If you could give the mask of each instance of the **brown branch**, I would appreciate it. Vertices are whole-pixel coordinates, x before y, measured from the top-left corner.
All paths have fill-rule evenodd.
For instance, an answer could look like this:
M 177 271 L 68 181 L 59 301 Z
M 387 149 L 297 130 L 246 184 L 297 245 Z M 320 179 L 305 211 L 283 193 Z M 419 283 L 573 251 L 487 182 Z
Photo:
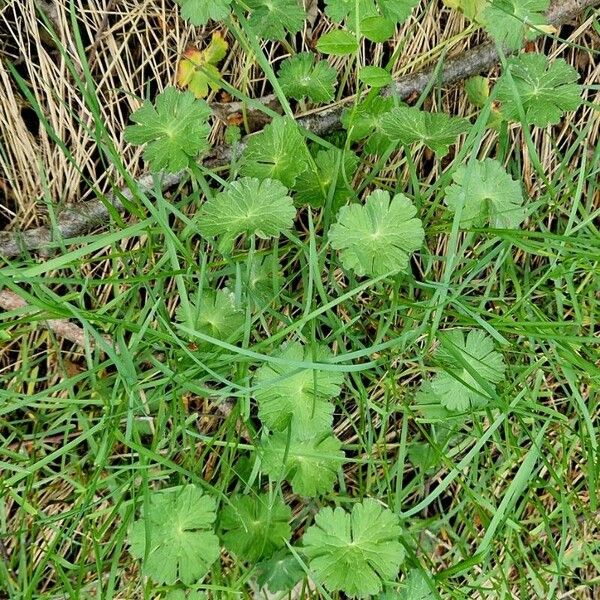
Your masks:
M 0 256 L 9 259 L 28 251 L 46 249 L 58 240 L 65 240 L 82 235 L 98 227 L 106 225 L 110 218 L 109 203 L 118 211 L 123 212 L 124 208 L 120 198 L 132 199 L 134 193 L 128 188 L 124 188 L 116 193 L 100 199 L 77 203 L 59 214 L 57 232 L 46 226 L 23 231 L 0 232 Z M 484 43 L 447 61 L 437 77 L 438 84 L 447 85 L 490 69 L 499 62 L 498 53 L 493 43 Z M 383 95 L 393 95 L 403 100 L 424 91 L 436 74 L 436 68 L 430 68 L 403 76 L 383 91 Z M 316 135 L 323 136 L 339 127 L 344 105 L 340 104 L 297 119 L 299 124 Z M 600 5 L 600 0 L 557 0 L 551 7 L 547 16 L 548 24 L 557 27 L 577 16 L 586 9 Z M 224 166 L 232 159 L 231 146 L 221 145 L 214 148 L 208 157 L 204 157 L 203 164 L 208 167 Z M 163 190 L 178 184 L 186 174 L 186 170 L 178 173 L 162 175 L 161 186 Z M 136 181 L 137 192 L 144 194 L 150 192 L 154 186 L 154 176 L 146 175 Z M 238 152 L 245 146 L 243 140 L 238 146 Z
M 84 349 L 88 347 L 93 350 L 95 346 L 94 340 L 87 336 L 82 328 L 72 323 L 66 319 L 41 320 L 42 324 L 52 331 L 56 336 L 70 341 Z M 32 308 L 27 302 L 15 293 L 7 289 L 4 289 L 0 291 L 0 308 L 9 311 Z M 108 342 L 111 339 L 106 338 Z

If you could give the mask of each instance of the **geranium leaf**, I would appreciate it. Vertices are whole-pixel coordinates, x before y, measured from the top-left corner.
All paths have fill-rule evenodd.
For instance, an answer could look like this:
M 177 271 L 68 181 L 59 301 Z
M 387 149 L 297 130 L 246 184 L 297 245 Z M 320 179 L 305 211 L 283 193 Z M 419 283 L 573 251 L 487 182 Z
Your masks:
M 230 12 L 230 5 L 232 0 L 175 0 L 181 7 L 181 16 L 185 19 L 189 20 L 193 25 L 203 26 L 207 24 L 209 20 L 220 21 L 226 18 Z
M 470 125 L 467 119 L 452 117 L 444 113 L 431 113 L 412 107 L 403 106 L 394 108 L 387 114 L 382 117 L 382 130 L 390 139 L 407 145 L 416 142 L 421 142 L 431 149 L 441 158 L 448 153 L 450 145 L 454 144 L 458 136 L 468 130 Z
M 421 222 L 416 216 L 416 208 L 406 196 L 399 194 L 390 199 L 390 193 L 378 190 L 370 194 L 364 205 L 354 204 L 343 207 L 339 212 L 338 221 L 329 230 L 329 239 L 333 248 L 340 251 L 342 263 L 346 269 L 352 270 L 359 276 L 367 275 L 375 277 L 386 273 L 407 271 L 411 254 L 422 246 L 424 234 Z
M 523 202 L 523 195 L 520 183 L 512 179 L 499 162 L 489 158 L 482 161 L 475 161 L 459 167 L 453 175 L 454 183 L 447 188 L 445 194 L 445 201 L 450 211 L 455 212 L 461 209 L 460 224 L 465 227 L 478 227 L 488 222 L 492 228 L 510 229 L 518 227 L 525 218 L 525 211 L 522 206 Z
M 306 15 L 302 3 L 297 0 L 245 0 L 245 4 L 251 9 L 248 19 L 248 24 L 257 37 L 273 40 L 281 40 L 285 38 L 286 32 L 293 33 L 297 33 L 302 29 Z
M 271 435 L 264 443 L 262 453 L 262 467 L 265 473 L 275 480 L 281 476 L 290 481 L 294 493 L 308 497 L 312 497 L 332 491 L 340 467 L 344 459 L 344 453 L 341 449 L 341 442 L 333 436 L 322 437 L 318 436 L 308 439 L 299 439 L 292 437 L 288 446 L 288 436 L 286 431 Z
M 168 489 L 151 495 L 148 509 L 139 520 L 134 523 L 130 535 L 130 552 L 135 558 L 143 559 L 144 573 L 158 583 L 174 584 L 178 580 L 186 584 L 195 583 L 205 575 L 214 561 L 219 557 L 219 540 L 213 532 L 213 524 L 215 520 L 215 501 L 195 486 L 190 485 L 179 489 Z
M 296 178 L 309 167 L 309 155 L 304 138 L 295 122 L 287 117 L 276 117 L 263 131 L 250 138 L 242 157 L 241 174 L 264 179 L 269 178 L 279 180 L 288 188 L 293 188 Z
M 582 103 L 582 87 L 576 83 L 579 77 L 578 72 L 563 59 L 556 59 L 551 62 L 544 54 L 524 54 L 508 60 L 508 68 L 511 74 L 503 73 L 496 86 L 496 99 L 502 104 L 501 111 L 506 120 L 520 121 L 519 104 L 523 109 L 526 123 L 542 127 L 559 123 L 565 112 L 576 110 Z
M 266 587 L 272 593 L 290 591 L 305 575 L 304 569 L 295 556 L 287 550 L 280 550 L 271 557 L 261 562 L 257 565 L 258 574 L 257 581 L 261 588 Z
M 199 214 L 199 230 L 206 238 L 220 237 L 219 249 L 226 254 L 232 250 L 235 239 L 243 234 L 256 236 L 262 239 L 277 237 L 292 228 L 296 212 L 292 199 L 288 194 L 287 188 L 278 181 L 267 179 L 262 181 L 256 178 L 246 177 L 229 184 L 225 191 L 217 194 L 203 205 Z
M 327 200 L 331 197 L 333 210 L 335 211 L 355 194 L 346 181 L 351 181 L 357 169 L 359 161 L 356 155 L 350 151 L 343 152 L 335 148 L 324 150 L 319 150 L 314 160 L 315 170 L 312 165 L 298 177 L 294 186 L 295 193 L 295 199 L 298 204 L 309 204 L 314 207 L 324 206 Z M 332 195 L 332 184 L 335 188 Z
M 289 524 L 292 515 L 291 510 L 280 497 L 270 498 L 268 494 L 263 494 L 256 496 L 233 496 L 228 504 L 222 509 L 220 523 L 221 537 L 226 548 L 242 560 L 254 562 L 264 556 L 270 556 L 276 550 L 285 546 L 286 542 L 291 538 L 291 528 Z
M 431 391 L 439 399 L 442 406 L 451 411 L 458 411 L 462 412 L 485 406 L 489 400 L 488 386 L 495 387 L 504 377 L 505 365 L 502 355 L 495 351 L 493 339 L 482 331 L 476 330 L 470 330 L 466 336 L 460 331 L 453 331 L 447 334 L 437 355 L 443 370 L 435 376 L 431 383 Z
M 498 42 L 513 50 L 519 49 L 522 45 L 525 37 L 531 37 L 529 33 L 535 36 L 536 32 L 534 28 L 544 27 L 547 21 L 544 13 L 548 8 L 550 0 L 493 0 L 487 3 L 480 16 L 485 27 Z
M 307 97 L 314 102 L 330 102 L 334 98 L 337 75 L 337 71 L 324 60 L 315 63 L 314 54 L 306 52 L 298 54 L 283 61 L 278 73 L 279 83 L 286 96 L 297 100 L 301 100 Z
M 141 107 L 131 115 L 131 120 L 137 124 L 126 127 L 125 140 L 131 143 L 140 145 L 147 144 L 144 157 L 153 171 L 177 172 L 187 167 L 190 160 L 207 151 L 210 147 L 208 140 L 210 129 L 207 120 L 212 113 L 206 102 L 196 99 L 191 92 L 181 92 L 173 87 L 168 87 L 155 98 L 155 105 L 146 100 Z
M 392 110 L 394 106 L 394 102 L 393 98 L 376 95 L 368 98 L 359 103 L 354 107 L 345 111 L 342 116 L 342 123 L 344 127 L 348 132 L 348 138 L 352 141 L 367 139 L 365 146 L 366 152 L 372 154 L 381 154 L 390 144 L 390 140 L 383 132 L 383 117 Z
M 253 382 L 255 388 L 254 395 L 258 404 L 258 414 L 263 424 L 272 430 L 283 430 L 291 424 L 293 430 L 298 439 L 310 439 L 329 430 L 332 420 L 333 406 L 328 400 L 339 395 L 343 379 L 342 373 L 309 369 L 300 369 L 294 365 L 288 366 L 279 362 L 265 364 L 257 370 Z M 333 356 L 327 347 L 320 346 L 315 349 L 303 346 L 296 341 L 286 345 L 275 355 L 279 358 L 295 362 L 326 362 Z
M 243 328 L 245 321 L 245 313 L 236 304 L 234 294 L 225 288 L 220 290 L 205 289 L 191 297 L 190 305 L 192 313 L 194 331 L 231 343 L 237 341 L 243 333 Z M 176 317 L 179 322 L 184 323 L 188 321 L 186 312 L 181 305 L 176 312 Z M 198 344 L 199 349 L 209 349 L 211 344 L 201 340 Z
M 342 591 L 350 597 L 364 597 L 380 592 L 382 588 L 382 580 L 391 580 L 397 577 L 404 554 L 403 548 L 399 541 L 401 531 L 397 516 L 374 499 L 367 499 L 355 505 L 350 514 L 341 508 L 332 509 L 328 507 L 320 510 L 315 517 L 315 524 L 306 531 L 303 538 L 304 551 L 310 561 L 309 565 L 315 579 L 323 584 L 328 591 Z

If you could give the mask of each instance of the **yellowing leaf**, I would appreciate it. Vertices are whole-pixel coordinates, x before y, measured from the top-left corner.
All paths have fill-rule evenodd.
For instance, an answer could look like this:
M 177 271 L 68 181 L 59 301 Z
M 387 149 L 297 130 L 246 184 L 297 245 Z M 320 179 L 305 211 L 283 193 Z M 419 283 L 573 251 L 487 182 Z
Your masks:
M 208 95 L 209 89 L 216 90 L 220 89 L 219 81 L 221 74 L 216 65 L 226 56 L 228 44 L 220 32 L 215 32 L 210 43 L 203 51 L 191 46 L 184 52 L 184 57 L 179 64 L 177 72 L 177 82 L 179 86 L 188 88 L 198 98 L 203 98 Z

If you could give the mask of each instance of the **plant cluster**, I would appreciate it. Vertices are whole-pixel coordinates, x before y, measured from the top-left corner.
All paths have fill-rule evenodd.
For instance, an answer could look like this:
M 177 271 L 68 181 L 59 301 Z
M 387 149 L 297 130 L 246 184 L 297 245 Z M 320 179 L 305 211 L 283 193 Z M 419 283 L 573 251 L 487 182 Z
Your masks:
M 197 161 L 210 152 L 211 108 L 203 98 L 222 76 L 215 65 L 225 57 L 228 46 L 220 32 L 206 50 L 184 56 L 177 79 L 186 92 L 170 86 L 136 111 L 125 134 L 128 142 L 145 145 L 144 157 L 153 172 L 173 172 L 188 168 L 199 206 L 187 225 L 240 274 L 235 280 L 221 281 L 207 270 L 189 302 L 180 304 L 175 319 L 202 362 L 232 346 L 247 348 L 249 317 L 259 319 L 284 293 L 280 241 L 303 246 L 301 229 L 319 227 L 321 247 L 306 249 L 350 281 L 375 281 L 380 289 L 413 285 L 415 259 L 429 252 L 420 198 L 416 193 L 356 185 L 360 154 L 386 158 L 399 151 L 409 158 L 421 150 L 430 151 L 438 164 L 476 130 L 471 120 L 407 105 L 379 91 L 392 82 L 391 71 L 366 65 L 357 74 L 368 91 L 343 113 L 343 135 L 315 139 L 289 115 L 276 117 L 237 147 L 227 180 L 201 170 Z M 220 558 L 223 549 L 236 560 L 255 566 L 258 582 L 274 592 L 287 591 L 306 576 L 319 589 L 351 596 L 390 598 L 408 549 L 404 522 L 383 502 L 371 497 L 358 501 L 334 493 L 350 451 L 335 434 L 336 408 L 345 395 L 354 366 L 332 340 L 312 332 L 286 340 L 282 337 L 245 367 L 260 437 L 251 454 L 254 485 L 232 495 L 191 484 L 158 490 L 144 499 L 142 513 L 130 531 L 130 552 L 142 561 L 144 573 L 160 585 L 170 586 L 168 598 L 184 597 L 188 585 L 198 599 L 203 579 Z M 451 448 L 462 425 L 478 412 L 502 408 L 501 387 L 508 369 L 498 344 L 481 323 L 481 329 L 445 328 L 431 344 L 435 349 L 419 386 L 410 392 L 410 409 L 430 428 L 431 444 Z M 577 109 L 582 101 L 576 71 L 561 59 L 552 61 L 542 54 L 521 54 L 506 60 L 504 71 L 492 88 L 483 77 L 468 82 L 471 103 L 483 107 L 475 118 L 490 128 L 513 123 L 541 127 L 557 124 L 565 112 Z M 448 220 L 469 244 L 481 233 L 493 236 L 495 230 L 516 230 L 526 222 L 529 210 L 521 183 L 496 158 L 473 159 L 454 167 L 437 190 Z M 281 40 L 302 30 L 306 14 L 299 0 L 177 0 L 183 17 L 202 27 L 216 20 L 235 30 L 242 24 L 261 40 Z M 356 52 L 362 37 L 376 44 L 389 40 L 418 3 L 414 0 L 326 0 L 326 13 L 339 27 L 319 39 L 315 48 L 323 55 L 339 56 Z M 544 32 L 547 0 L 446 1 L 488 31 L 499 45 L 515 50 L 526 40 Z M 287 101 L 329 103 L 337 98 L 338 74 L 325 57 L 303 51 L 282 60 L 272 85 Z M 434 598 L 429 580 L 417 569 L 407 569 L 402 598 Z M 326 500 L 326 505 L 298 519 L 295 500 L 285 500 L 284 488 L 296 499 Z M 413 445 L 410 458 L 424 469 L 434 467 L 427 445 Z M 226 380 L 231 365 L 220 365 L 214 380 Z

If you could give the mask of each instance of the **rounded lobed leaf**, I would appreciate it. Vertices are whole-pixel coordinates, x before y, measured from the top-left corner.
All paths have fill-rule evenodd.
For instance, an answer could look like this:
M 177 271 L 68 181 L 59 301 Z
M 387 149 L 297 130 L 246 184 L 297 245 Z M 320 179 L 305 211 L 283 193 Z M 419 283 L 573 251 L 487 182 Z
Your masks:
M 230 5 L 232 0 L 175 0 L 181 7 L 181 16 L 185 19 L 189 20 L 193 25 L 202 26 L 206 25 L 209 20 L 219 21 L 228 17 L 230 12 Z
M 206 238 L 221 237 L 219 248 L 222 252 L 230 252 L 237 237 L 243 235 L 254 235 L 262 239 L 277 237 L 292 228 L 296 212 L 291 198 L 286 187 L 276 180 L 266 179 L 262 181 L 256 178 L 245 177 L 231 183 L 224 192 L 219 193 L 204 203 L 199 214 L 199 230 Z
M 378 190 L 370 194 L 363 206 L 356 204 L 343 207 L 339 213 L 338 222 L 333 225 L 329 232 L 329 239 L 333 248 L 339 250 L 343 266 L 359 275 L 377 276 L 395 272 L 407 272 L 410 255 L 422 246 L 424 238 L 424 232 L 420 219 L 416 218 L 416 208 L 406 196 L 398 194 L 391 200 L 388 192 Z
M 271 498 L 266 493 L 258 496 L 234 496 L 221 512 L 221 537 L 226 548 L 241 559 L 251 562 L 255 562 L 262 557 L 272 555 L 274 551 L 285 546 L 286 542 L 291 539 L 291 528 L 289 524 L 292 515 L 291 510 L 280 497 Z
M 190 92 L 181 92 L 173 87 L 168 87 L 156 97 L 154 106 L 147 100 L 130 118 L 137 124 L 126 127 L 125 140 L 133 144 L 147 145 L 144 156 L 153 171 L 177 172 L 187 167 L 190 160 L 209 149 L 208 137 L 211 132 L 207 120 L 212 113 L 206 102 L 199 100 Z
M 465 227 L 478 227 L 487 222 L 492 228 L 509 229 L 518 227 L 525 218 L 525 211 L 522 206 L 524 200 L 520 183 L 512 179 L 499 162 L 492 159 L 486 159 L 482 161 L 477 160 L 467 165 L 460 166 L 453 175 L 454 184 L 450 185 L 445 192 L 445 202 L 452 213 L 460 210 L 460 224 Z
M 255 389 L 254 396 L 258 404 L 258 414 L 263 424 L 272 430 L 283 430 L 291 424 L 295 436 L 299 439 L 310 439 L 329 430 L 332 420 L 333 406 L 328 400 L 339 395 L 343 379 L 342 372 L 320 370 L 298 367 L 298 363 L 326 362 L 333 356 L 328 348 L 320 346 L 314 349 L 293 341 L 285 346 L 274 355 L 283 361 L 264 364 L 256 372 L 253 382 Z
M 506 119 L 513 121 L 521 121 L 520 107 L 524 112 L 525 123 L 542 127 L 559 123 L 565 112 L 575 110 L 582 104 L 582 87 L 576 83 L 579 77 L 578 72 L 563 59 L 556 59 L 551 62 L 544 54 L 523 54 L 508 61 L 510 73 L 503 73 L 496 86 L 496 98 L 501 104 L 501 112 Z
M 320 510 L 315 517 L 315 524 L 306 531 L 303 538 L 304 551 L 310 562 L 309 565 L 315 580 L 321 583 L 330 591 L 342 591 L 350 597 L 364 597 L 380 592 L 383 586 L 382 580 L 396 579 L 405 553 L 399 540 L 401 531 L 397 516 L 374 499 L 367 499 L 355 505 L 350 514 L 341 508 L 332 509 L 328 507 Z
M 305 52 L 286 59 L 281 63 L 281 67 L 278 73 L 278 78 L 282 89 L 287 96 L 297 100 L 301 100 L 307 97 L 314 102 L 330 102 L 334 98 L 337 79 L 337 71 L 324 60 L 319 61 L 315 64 L 313 53 Z
M 178 580 L 186 584 L 195 583 L 205 575 L 214 561 L 220 556 L 219 541 L 212 528 L 216 517 L 214 499 L 204 494 L 201 489 L 192 484 L 179 489 L 170 489 L 155 493 L 151 496 L 147 512 L 133 524 L 130 535 L 130 552 L 136 558 L 144 560 L 143 567 L 145 573 L 158 583 L 174 584 Z
M 343 462 L 345 456 L 341 448 L 341 442 L 334 436 L 315 436 L 309 439 L 298 439 L 294 437 L 288 442 L 287 432 L 274 433 L 263 443 L 262 466 L 265 473 L 275 480 L 282 476 L 290 481 L 294 493 L 308 497 L 313 497 L 332 491 L 340 466 Z

